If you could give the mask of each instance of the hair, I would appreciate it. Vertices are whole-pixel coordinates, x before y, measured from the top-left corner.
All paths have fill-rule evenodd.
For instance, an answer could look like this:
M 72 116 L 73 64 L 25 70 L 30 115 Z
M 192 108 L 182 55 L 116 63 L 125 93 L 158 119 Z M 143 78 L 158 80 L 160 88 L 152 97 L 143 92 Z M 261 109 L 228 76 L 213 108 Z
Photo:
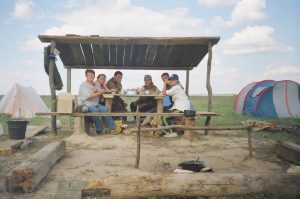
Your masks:
M 92 73 L 95 77 L 95 71 L 90 69 L 87 69 L 85 72 L 86 77 L 88 73 Z
M 114 74 L 115 78 L 117 75 L 122 75 L 123 77 L 123 73 L 120 71 L 116 71 Z
M 166 76 L 170 77 L 169 76 L 169 73 L 166 72 L 162 74 L 161 77 Z
M 97 77 L 98 80 L 101 76 L 104 76 L 106 79 L 106 75 L 104 74 L 99 74 Z

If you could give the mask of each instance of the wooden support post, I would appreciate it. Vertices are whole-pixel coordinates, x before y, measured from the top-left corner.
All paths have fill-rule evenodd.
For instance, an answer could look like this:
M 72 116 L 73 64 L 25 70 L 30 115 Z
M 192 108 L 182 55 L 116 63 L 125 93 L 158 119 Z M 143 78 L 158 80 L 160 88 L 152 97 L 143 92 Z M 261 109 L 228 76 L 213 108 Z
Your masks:
M 5 183 L 7 192 L 16 192 L 20 191 L 27 192 L 32 192 L 35 188 L 49 172 L 53 166 L 59 159 L 65 155 L 65 145 L 64 141 L 56 141 L 47 145 L 24 161 L 18 166 L 10 172 L 10 174 L 6 177 L 6 181 Z
M 108 109 L 108 112 L 111 112 L 112 108 L 112 104 L 113 98 L 115 96 L 111 95 L 107 95 L 105 98 L 105 105 Z
M 186 90 L 185 91 L 187 96 L 189 96 L 189 70 L 186 70 Z
M 75 117 L 74 120 L 74 134 L 78 135 L 79 134 L 83 134 L 81 133 L 85 132 L 84 125 L 84 117 L 82 116 L 80 117 Z
M 207 69 L 206 86 L 208 93 L 208 111 L 210 112 L 212 108 L 212 90 L 210 82 L 211 65 L 212 59 L 212 45 L 210 41 L 208 44 L 208 56 Z M 208 127 L 210 125 L 211 117 L 209 116 L 207 116 L 205 124 L 205 127 Z M 209 134 L 209 130 L 205 130 L 205 135 L 207 135 Z
M 252 143 L 252 132 L 253 126 L 252 126 L 247 129 L 248 137 L 248 142 L 249 152 L 249 156 L 252 157 L 253 156 Z
M 158 97 L 155 97 L 157 104 L 157 113 L 163 113 L 163 98 L 165 97 L 161 96 L 156 96 Z M 160 126 L 161 122 L 161 116 L 156 116 L 156 126 Z
M 67 69 L 67 92 L 70 93 L 71 93 L 71 67 L 68 66 Z
M 49 66 L 49 82 L 51 93 L 51 112 L 56 112 L 56 96 L 54 80 L 54 75 L 55 59 L 51 58 L 50 57 Z M 53 115 L 52 117 L 51 115 L 51 125 L 52 131 L 53 131 L 55 135 L 57 135 L 56 118 L 57 117 Z M 54 54 L 55 46 L 56 48 L 56 44 L 53 40 L 51 43 L 51 48 L 50 53 L 53 54 Z
M 140 156 L 140 130 L 141 124 L 140 120 L 141 116 L 139 110 L 139 106 L 137 106 L 136 112 L 137 116 L 136 116 L 137 132 L 137 150 L 136 157 L 135 168 L 139 168 Z

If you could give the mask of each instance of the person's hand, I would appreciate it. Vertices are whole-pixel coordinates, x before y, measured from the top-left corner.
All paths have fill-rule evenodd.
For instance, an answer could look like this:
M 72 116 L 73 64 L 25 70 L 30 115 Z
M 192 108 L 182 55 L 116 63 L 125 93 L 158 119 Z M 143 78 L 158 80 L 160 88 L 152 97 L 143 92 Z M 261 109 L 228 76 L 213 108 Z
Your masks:
M 113 92 L 118 92 L 118 89 L 111 89 L 108 91 Z

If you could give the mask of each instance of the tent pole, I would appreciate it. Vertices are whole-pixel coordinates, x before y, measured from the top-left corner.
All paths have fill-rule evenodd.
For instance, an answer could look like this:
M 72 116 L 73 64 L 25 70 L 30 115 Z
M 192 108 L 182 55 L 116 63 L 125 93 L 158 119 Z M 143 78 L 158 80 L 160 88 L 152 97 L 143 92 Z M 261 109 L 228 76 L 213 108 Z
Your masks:
M 186 70 L 186 93 L 188 97 L 189 95 L 189 70 Z
M 56 96 L 54 80 L 54 72 L 55 62 L 55 58 L 50 58 L 49 61 L 49 82 L 51 93 L 51 112 L 56 112 Z M 53 131 L 55 135 L 57 135 L 56 118 L 56 116 L 51 116 L 51 125 L 52 131 Z M 53 41 L 51 41 L 51 47 L 50 54 L 54 54 L 55 46 L 56 48 L 56 43 Z
M 209 113 L 212 109 L 212 90 L 210 82 L 211 65 L 212 59 L 212 46 L 211 42 L 208 42 L 208 53 L 207 70 L 206 82 L 206 86 L 208 93 L 208 111 Z M 207 116 L 205 123 L 205 127 L 208 127 L 210 125 L 211 117 L 209 116 Z M 209 130 L 205 130 L 205 135 L 207 135 L 209 134 Z
M 67 92 L 70 93 L 71 93 L 71 67 L 68 66 L 67 69 Z

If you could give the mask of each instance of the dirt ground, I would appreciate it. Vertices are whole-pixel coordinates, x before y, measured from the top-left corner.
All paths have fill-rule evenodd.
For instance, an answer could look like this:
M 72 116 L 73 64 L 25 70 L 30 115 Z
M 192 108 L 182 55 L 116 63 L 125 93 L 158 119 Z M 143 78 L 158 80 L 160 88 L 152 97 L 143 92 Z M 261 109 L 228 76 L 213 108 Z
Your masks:
M 106 176 L 118 174 L 144 172 L 173 172 L 181 161 L 198 159 L 205 162 L 205 165 L 213 168 L 214 172 L 259 172 L 285 172 L 289 164 L 279 160 L 273 152 L 275 143 L 271 141 L 263 141 L 253 140 L 254 157 L 249 159 L 248 142 L 246 137 L 236 135 L 246 134 L 246 131 L 215 131 L 206 137 L 201 130 L 193 142 L 187 140 L 182 137 L 172 138 L 156 138 L 143 136 L 142 141 L 141 150 L 140 169 L 134 169 L 136 150 L 136 135 L 122 135 L 124 134 L 114 135 L 108 134 L 106 135 L 90 136 L 86 134 L 74 135 L 69 131 L 65 131 L 61 130 L 59 137 L 54 137 L 49 133 L 35 137 L 32 146 L 20 151 L 9 157 L 0 157 L 0 178 L 0 198 L 54 198 L 57 190 L 57 182 L 65 180 L 98 180 Z M 46 144 L 56 139 L 64 139 L 66 143 L 66 155 L 59 161 L 55 165 L 44 180 L 40 183 L 35 192 L 24 194 L 9 194 L 5 192 L 4 183 L 4 178 L 7 173 L 29 155 L 33 153 Z

